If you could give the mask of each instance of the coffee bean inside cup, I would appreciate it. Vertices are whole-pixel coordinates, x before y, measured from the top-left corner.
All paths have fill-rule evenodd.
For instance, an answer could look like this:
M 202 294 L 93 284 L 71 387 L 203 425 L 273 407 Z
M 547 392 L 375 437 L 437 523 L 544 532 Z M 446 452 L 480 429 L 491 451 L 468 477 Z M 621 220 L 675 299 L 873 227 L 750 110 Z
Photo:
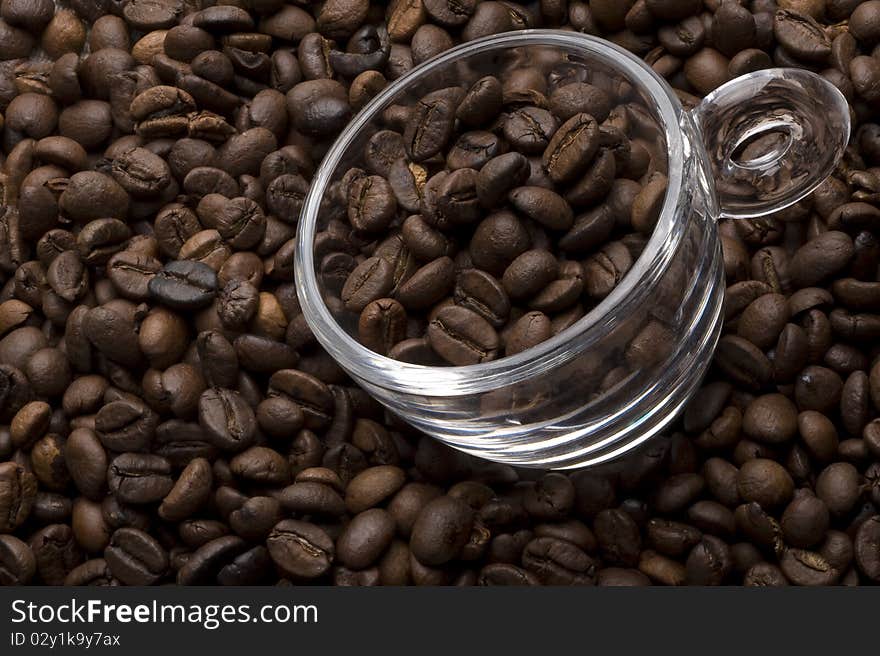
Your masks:
M 583 317 L 614 289 L 639 253 L 627 255 L 617 269 L 606 253 L 624 250 L 627 236 L 651 235 L 665 197 L 667 161 L 662 131 L 642 99 L 623 78 L 598 65 L 579 67 L 573 75 L 564 56 L 524 47 L 503 54 L 490 74 L 480 76 L 476 69 L 463 76 L 438 74 L 448 85 L 432 80 L 395 101 L 408 118 L 381 120 L 351 167 L 340 171 L 327 201 L 345 205 L 345 214 L 329 208 L 326 228 L 316 237 L 316 265 L 321 272 L 353 254 L 357 265 L 351 268 L 340 291 L 336 281 L 323 289 L 349 314 L 338 318 L 367 347 L 384 355 L 412 360 L 412 349 L 395 346 L 419 338 L 437 362 L 452 366 L 483 363 L 527 350 L 554 335 L 553 323 L 574 310 Z M 616 203 L 613 191 L 616 184 L 628 184 L 631 204 Z M 331 233 L 335 238 L 333 251 L 326 248 Z

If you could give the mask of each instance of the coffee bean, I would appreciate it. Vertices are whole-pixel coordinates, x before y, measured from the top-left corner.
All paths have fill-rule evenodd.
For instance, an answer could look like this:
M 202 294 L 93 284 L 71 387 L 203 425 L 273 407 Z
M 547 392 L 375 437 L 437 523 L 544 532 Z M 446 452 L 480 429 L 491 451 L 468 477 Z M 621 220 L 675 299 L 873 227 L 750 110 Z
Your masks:
M 164 498 L 173 487 L 170 464 L 166 459 L 156 455 L 129 453 L 124 453 L 111 460 L 108 472 L 109 491 L 124 503 L 145 504 L 156 502 Z
M 186 259 L 169 262 L 148 282 L 148 290 L 153 298 L 173 309 L 187 310 L 202 307 L 210 303 L 215 295 L 217 287 L 217 279 L 216 274 L 208 265 Z
M 828 508 L 822 500 L 807 493 L 801 494 L 799 491 L 788 505 L 782 515 L 780 523 L 787 543 L 795 547 L 810 548 L 822 540 L 828 528 L 830 520 Z
M 856 563 L 860 571 L 872 581 L 876 581 L 880 575 L 880 562 L 877 557 L 878 526 L 880 519 L 876 514 L 861 524 L 858 529 L 854 541 L 854 551 Z
M 517 187 L 509 193 L 509 199 L 512 205 L 520 212 L 549 229 L 564 231 L 570 229 L 574 219 L 574 215 L 572 209 L 564 199 L 553 191 L 542 187 L 530 186 Z
M 430 345 L 444 360 L 457 365 L 475 364 L 491 360 L 497 357 L 499 343 L 497 333 L 487 321 L 471 310 L 458 306 L 450 306 L 441 310 L 430 324 L 427 333 Z
M 546 585 L 595 585 L 596 563 L 592 558 L 576 546 L 566 541 L 547 537 L 541 537 L 533 540 L 526 545 L 522 558 L 524 568 L 532 573 Z
M 287 575 L 296 578 L 310 579 L 320 576 L 328 570 L 334 559 L 335 553 L 333 542 L 325 532 L 315 525 L 305 522 L 287 519 L 280 522 L 273 528 L 267 540 L 267 546 L 271 557 L 275 564 Z
M 374 563 L 391 542 L 395 531 L 395 523 L 388 511 L 378 508 L 374 508 L 365 511 L 355 516 L 342 534 L 338 538 L 336 547 L 339 560 L 348 567 L 355 569 L 362 569 Z
M 603 556 L 608 562 L 628 566 L 637 565 L 639 552 L 641 548 L 641 538 L 638 527 L 632 518 L 624 511 L 617 509 L 608 509 L 600 512 L 594 519 L 594 528 L 599 547 Z
M 203 392 L 198 403 L 199 422 L 212 442 L 220 449 L 231 451 L 242 451 L 253 443 L 256 427 L 256 419 L 253 411 L 239 392 L 222 388 L 212 388 Z
M 404 339 L 406 335 L 407 314 L 404 308 L 399 302 L 393 299 L 379 299 L 368 304 L 361 313 L 359 321 L 359 338 L 364 345 L 380 354 L 387 354 L 393 346 Z
M 748 502 L 752 501 L 756 502 L 766 509 L 773 509 L 787 503 L 793 493 L 793 483 L 789 474 L 776 462 L 763 458 L 755 458 L 742 465 L 737 480 L 737 487 L 741 498 Z
M 269 378 L 269 396 L 287 396 L 297 403 L 303 412 L 306 428 L 322 429 L 329 423 L 335 402 L 329 389 L 325 384 L 313 376 L 305 372 L 289 369 L 277 371 Z
M 797 58 L 807 61 L 825 61 L 831 53 L 831 42 L 822 27 L 811 17 L 785 10 L 780 10 L 776 12 L 774 23 L 774 34 L 779 43 L 789 52 Z
M 37 490 L 37 481 L 33 474 L 13 462 L 0 463 L 0 531 L 7 533 L 11 532 L 20 526 L 28 517 L 34 504 Z
M 195 513 L 207 499 L 211 491 L 212 481 L 212 474 L 209 462 L 203 458 L 195 458 L 184 468 L 174 486 L 166 496 L 159 507 L 158 513 L 165 521 L 179 521 L 188 517 Z
M 378 257 L 372 257 L 363 262 L 351 272 L 342 290 L 341 297 L 348 310 L 355 312 L 361 312 L 369 303 L 385 296 L 391 290 L 393 283 L 393 269 L 386 259 Z
M 817 478 L 815 490 L 818 498 L 824 501 L 833 516 L 840 516 L 848 514 L 853 508 L 858 500 L 860 479 L 858 472 L 854 466 L 848 463 L 836 462 L 823 469 Z
M 27 585 L 33 577 L 36 571 L 36 561 L 32 550 L 22 541 L 11 535 L 0 535 L 0 581 L 4 586 L 19 585 Z
M 111 538 L 110 543 L 104 552 L 104 557 L 110 570 L 114 576 L 127 585 L 150 585 L 156 583 L 165 572 L 168 566 L 168 560 L 166 552 L 156 540 L 138 529 L 122 528 L 115 532 Z
M 598 149 L 600 140 L 598 124 L 592 116 L 584 113 L 575 115 L 562 124 L 554 134 L 543 155 L 543 164 L 550 178 L 556 183 L 562 183 L 569 182 L 585 171 Z
M 557 167 L 562 166 L 559 176 L 569 172 L 569 159 L 577 155 L 567 155 L 576 151 L 560 148 L 563 144 L 562 140 L 557 141 L 554 150 L 550 148 L 551 141 L 557 129 L 557 121 L 550 112 L 539 107 L 527 106 L 515 110 L 508 114 L 503 124 L 503 133 L 505 138 L 516 151 L 528 155 L 537 155 L 542 153 L 546 156 L 545 167 L 551 157 L 560 157 L 564 149 L 567 158 L 560 159 L 560 164 L 553 163 Z M 575 122 L 568 126 L 573 136 L 581 136 L 577 148 L 584 153 L 589 153 L 592 131 L 581 132 L 590 126 L 586 118 L 579 122 Z
M 707 535 L 691 550 L 686 562 L 686 575 L 688 584 L 697 585 L 721 585 L 732 570 L 732 561 L 728 545 L 717 537 Z
M 798 549 L 787 549 L 780 560 L 780 567 L 784 575 L 795 585 L 813 586 L 818 585 L 832 585 L 840 575 L 820 554 L 810 551 Z
M 412 529 L 410 547 L 414 556 L 426 565 L 441 565 L 456 557 L 468 540 L 473 522 L 473 511 L 460 500 L 447 496 L 442 496 L 428 503 L 421 511 Z

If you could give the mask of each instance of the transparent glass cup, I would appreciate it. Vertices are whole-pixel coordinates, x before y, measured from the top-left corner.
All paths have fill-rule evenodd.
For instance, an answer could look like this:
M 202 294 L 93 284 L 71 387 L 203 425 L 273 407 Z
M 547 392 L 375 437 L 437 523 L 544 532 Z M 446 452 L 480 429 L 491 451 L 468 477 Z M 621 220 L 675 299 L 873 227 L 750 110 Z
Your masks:
M 359 385 L 408 423 L 451 446 L 479 457 L 518 466 L 563 469 L 608 462 L 646 441 L 670 424 L 699 385 L 710 363 L 720 331 L 724 288 L 722 259 L 716 223 L 720 218 L 750 218 L 781 210 L 806 196 L 832 172 L 849 138 L 849 109 L 841 93 L 823 78 L 802 70 L 770 69 L 740 77 L 715 90 L 695 108 L 686 112 L 669 85 L 638 58 L 609 42 L 582 34 L 553 30 L 529 30 L 492 36 L 464 44 L 432 59 L 392 83 L 356 116 L 327 153 L 315 176 L 300 218 L 295 270 L 303 313 L 318 342 Z M 409 103 L 439 86 L 468 85 L 512 57 L 561 67 L 559 75 L 600 70 L 629 84 L 651 114 L 667 151 L 668 187 L 658 223 L 638 259 L 611 293 L 576 323 L 541 344 L 512 356 L 473 366 L 429 367 L 395 361 L 361 346 L 350 322 L 340 321 L 325 301 L 314 255 L 316 233 L 332 209 L 331 185 L 356 163 L 383 110 L 405 98 Z M 746 146 L 762 136 L 773 136 L 770 148 L 753 157 Z

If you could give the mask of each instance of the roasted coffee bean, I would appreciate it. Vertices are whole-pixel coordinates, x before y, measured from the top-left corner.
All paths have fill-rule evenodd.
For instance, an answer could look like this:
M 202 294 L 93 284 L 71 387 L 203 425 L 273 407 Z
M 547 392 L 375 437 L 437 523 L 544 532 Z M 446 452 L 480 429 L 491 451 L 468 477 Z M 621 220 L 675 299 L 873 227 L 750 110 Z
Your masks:
M 37 481 L 33 474 L 13 462 L 0 463 L 0 533 L 8 533 L 14 531 L 28 518 L 35 501 L 37 490 Z
M 576 546 L 566 541 L 548 537 L 541 537 L 533 540 L 527 544 L 523 552 L 522 561 L 524 568 L 534 574 L 546 585 L 595 585 L 596 564 L 594 560 L 582 550 Z
M 117 400 L 103 406 L 95 416 L 95 430 L 103 445 L 109 450 L 119 452 L 136 452 L 146 450 L 153 438 L 159 421 L 158 415 L 143 403 L 121 400 Z
M 442 309 L 430 323 L 427 334 L 430 345 L 443 359 L 452 364 L 459 365 L 475 364 L 492 360 L 497 357 L 499 344 L 497 332 L 486 320 L 476 313 L 461 306 L 450 306 Z
M 421 511 L 412 529 L 410 547 L 414 556 L 421 562 L 428 565 L 442 565 L 456 557 L 467 542 L 473 525 L 473 511 L 460 500 L 447 496 L 442 496 L 428 503 Z
M 297 403 L 303 412 L 306 428 L 322 429 L 329 424 L 335 401 L 327 385 L 306 372 L 289 369 L 278 371 L 269 378 L 269 396 L 287 396 Z
M 296 520 L 286 519 L 278 523 L 272 530 L 267 539 L 267 546 L 272 560 L 286 575 L 299 579 L 315 578 L 325 573 L 330 567 L 335 557 L 334 543 L 323 530 L 313 524 Z
M 641 538 L 638 526 L 632 518 L 625 511 L 617 509 L 602 510 L 594 519 L 594 528 L 598 545 L 604 558 L 610 563 L 626 566 L 633 566 L 637 564 L 639 552 L 641 548 Z
M 880 562 L 877 557 L 876 548 L 878 540 L 880 521 L 880 517 L 873 515 L 860 525 L 854 539 L 854 552 L 856 564 L 861 572 L 872 581 L 876 581 L 880 576 Z
M 393 299 L 379 299 L 368 304 L 360 314 L 358 330 L 359 338 L 364 345 L 378 353 L 385 355 L 391 350 L 394 345 L 406 338 L 407 316 L 404 307 L 397 301 Z
M 522 186 L 511 191 L 508 197 L 511 204 L 520 212 L 549 229 L 564 231 L 570 229 L 575 218 L 572 209 L 564 199 L 552 190 L 535 186 Z
M 557 184 L 569 182 L 579 175 L 584 173 L 598 150 L 600 139 L 599 128 L 595 118 L 588 114 L 581 113 L 575 115 L 562 124 L 554 134 L 543 155 L 543 164 L 552 181 Z
M 113 576 L 128 585 L 152 585 L 162 577 L 168 568 L 168 557 L 166 552 L 155 539 L 142 531 L 132 528 L 119 528 L 113 535 L 108 546 L 104 552 L 104 558 Z
M 747 502 L 754 501 L 766 509 L 776 508 L 788 502 L 793 493 L 793 482 L 787 471 L 774 461 L 762 458 L 755 458 L 743 464 L 737 478 L 737 487 L 741 498 Z
M 843 462 L 835 462 L 822 470 L 817 479 L 815 489 L 817 497 L 824 501 L 833 516 L 845 516 L 853 509 L 858 500 L 859 494 L 860 477 L 858 471 L 852 464 Z
M 149 294 L 158 301 L 174 309 L 187 310 L 202 307 L 211 302 L 217 290 L 217 280 L 216 273 L 206 264 L 189 260 L 175 260 L 165 265 L 148 283 Z
M 209 537 L 200 542 L 177 573 L 177 584 L 182 585 L 204 585 L 216 582 L 221 572 L 239 556 L 247 550 L 247 543 L 237 536 L 225 535 L 226 536 Z
M 374 508 L 365 511 L 355 516 L 337 540 L 336 549 L 338 558 L 344 565 L 353 569 L 363 569 L 374 563 L 389 545 L 394 536 L 395 530 L 394 520 L 387 510 Z
M 549 111 L 540 107 L 526 106 L 514 110 L 506 116 L 503 125 L 503 134 L 514 150 L 527 155 L 544 154 L 548 162 L 550 157 L 559 157 L 563 151 L 575 153 L 565 148 L 560 148 L 564 142 L 558 141 L 554 149 L 550 148 L 551 140 L 557 129 L 557 121 Z M 582 137 L 576 148 L 582 152 L 590 152 L 583 147 L 589 148 L 590 132 L 580 131 L 589 127 L 589 123 L 585 120 L 569 124 L 572 135 Z M 562 158 L 557 166 L 562 166 L 558 174 L 563 176 L 567 171 L 568 159 Z
M 364 261 L 353 270 L 346 281 L 341 293 L 341 297 L 347 309 L 353 312 L 361 312 L 371 302 L 386 296 L 394 284 L 394 274 L 391 264 L 386 260 L 380 257 L 372 257 Z
M 256 429 L 256 419 L 253 410 L 238 391 L 221 388 L 210 388 L 202 393 L 198 403 L 199 422 L 214 445 L 225 451 L 241 451 L 252 445 Z
M 374 506 L 393 495 L 403 485 L 405 478 L 403 471 L 397 467 L 388 465 L 382 465 L 365 469 L 354 477 L 350 482 L 346 490 L 345 500 L 347 509 L 354 514 Z
M 0 581 L 4 586 L 21 585 L 28 585 L 36 572 L 36 562 L 33 551 L 21 540 L 11 535 L 0 535 Z
M 212 484 L 212 471 L 209 461 L 203 458 L 196 458 L 191 460 L 181 473 L 174 486 L 163 500 L 158 510 L 159 517 L 167 521 L 179 521 L 191 516 L 202 506 L 210 495 Z
M 147 454 L 124 453 L 111 460 L 108 472 L 108 482 L 110 491 L 123 503 L 146 504 L 159 501 L 166 496 L 173 486 L 170 463 L 163 457 Z
M 456 108 L 452 97 L 439 93 L 434 93 L 422 98 L 415 106 L 404 133 L 404 144 L 408 155 L 414 162 L 422 162 L 437 154 L 449 141 L 453 132 Z
M 788 580 L 795 585 L 813 586 L 818 585 L 831 585 L 839 578 L 840 573 L 830 565 L 826 559 L 819 554 L 811 551 L 796 549 L 787 549 L 780 560 L 780 568 Z

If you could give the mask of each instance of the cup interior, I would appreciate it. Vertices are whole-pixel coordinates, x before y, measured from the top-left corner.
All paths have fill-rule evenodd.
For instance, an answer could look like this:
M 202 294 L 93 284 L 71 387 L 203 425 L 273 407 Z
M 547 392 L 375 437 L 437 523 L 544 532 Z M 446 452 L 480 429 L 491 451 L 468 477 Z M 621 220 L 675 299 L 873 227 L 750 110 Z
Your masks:
M 327 153 L 314 178 L 300 219 L 296 258 L 298 288 L 304 313 L 317 339 L 336 360 L 358 378 L 374 381 L 380 375 L 384 386 L 405 391 L 415 388 L 442 390 L 444 394 L 467 393 L 490 388 L 498 379 L 525 378 L 557 358 L 570 357 L 573 350 L 582 350 L 613 328 L 619 315 L 637 309 L 640 302 L 640 283 L 666 261 L 665 253 L 675 246 L 674 222 L 684 213 L 675 211 L 682 195 L 686 143 L 680 125 L 688 119 L 675 95 L 662 79 L 636 57 L 608 42 L 581 34 L 552 30 L 528 30 L 484 38 L 454 48 L 422 64 L 390 84 L 357 115 Z M 365 347 L 357 340 L 358 316 L 341 308 L 334 289 L 329 291 L 319 271 L 328 226 L 345 218 L 346 172 L 353 167 L 365 167 L 364 151 L 372 136 L 394 120 L 395 107 L 412 105 L 429 92 L 453 86 L 469 87 L 476 80 L 519 65 L 535 66 L 546 73 L 549 96 L 552 90 L 575 79 L 615 90 L 619 97 L 636 99 L 644 111 L 627 116 L 630 122 L 643 123 L 640 129 L 665 156 L 663 170 L 669 180 L 657 223 L 632 266 L 609 295 L 589 309 L 581 319 L 549 339 L 518 354 L 475 365 L 431 367 L 392 360 Z M 533 100 L 524 96 L 520 102 L 528 103 Z

